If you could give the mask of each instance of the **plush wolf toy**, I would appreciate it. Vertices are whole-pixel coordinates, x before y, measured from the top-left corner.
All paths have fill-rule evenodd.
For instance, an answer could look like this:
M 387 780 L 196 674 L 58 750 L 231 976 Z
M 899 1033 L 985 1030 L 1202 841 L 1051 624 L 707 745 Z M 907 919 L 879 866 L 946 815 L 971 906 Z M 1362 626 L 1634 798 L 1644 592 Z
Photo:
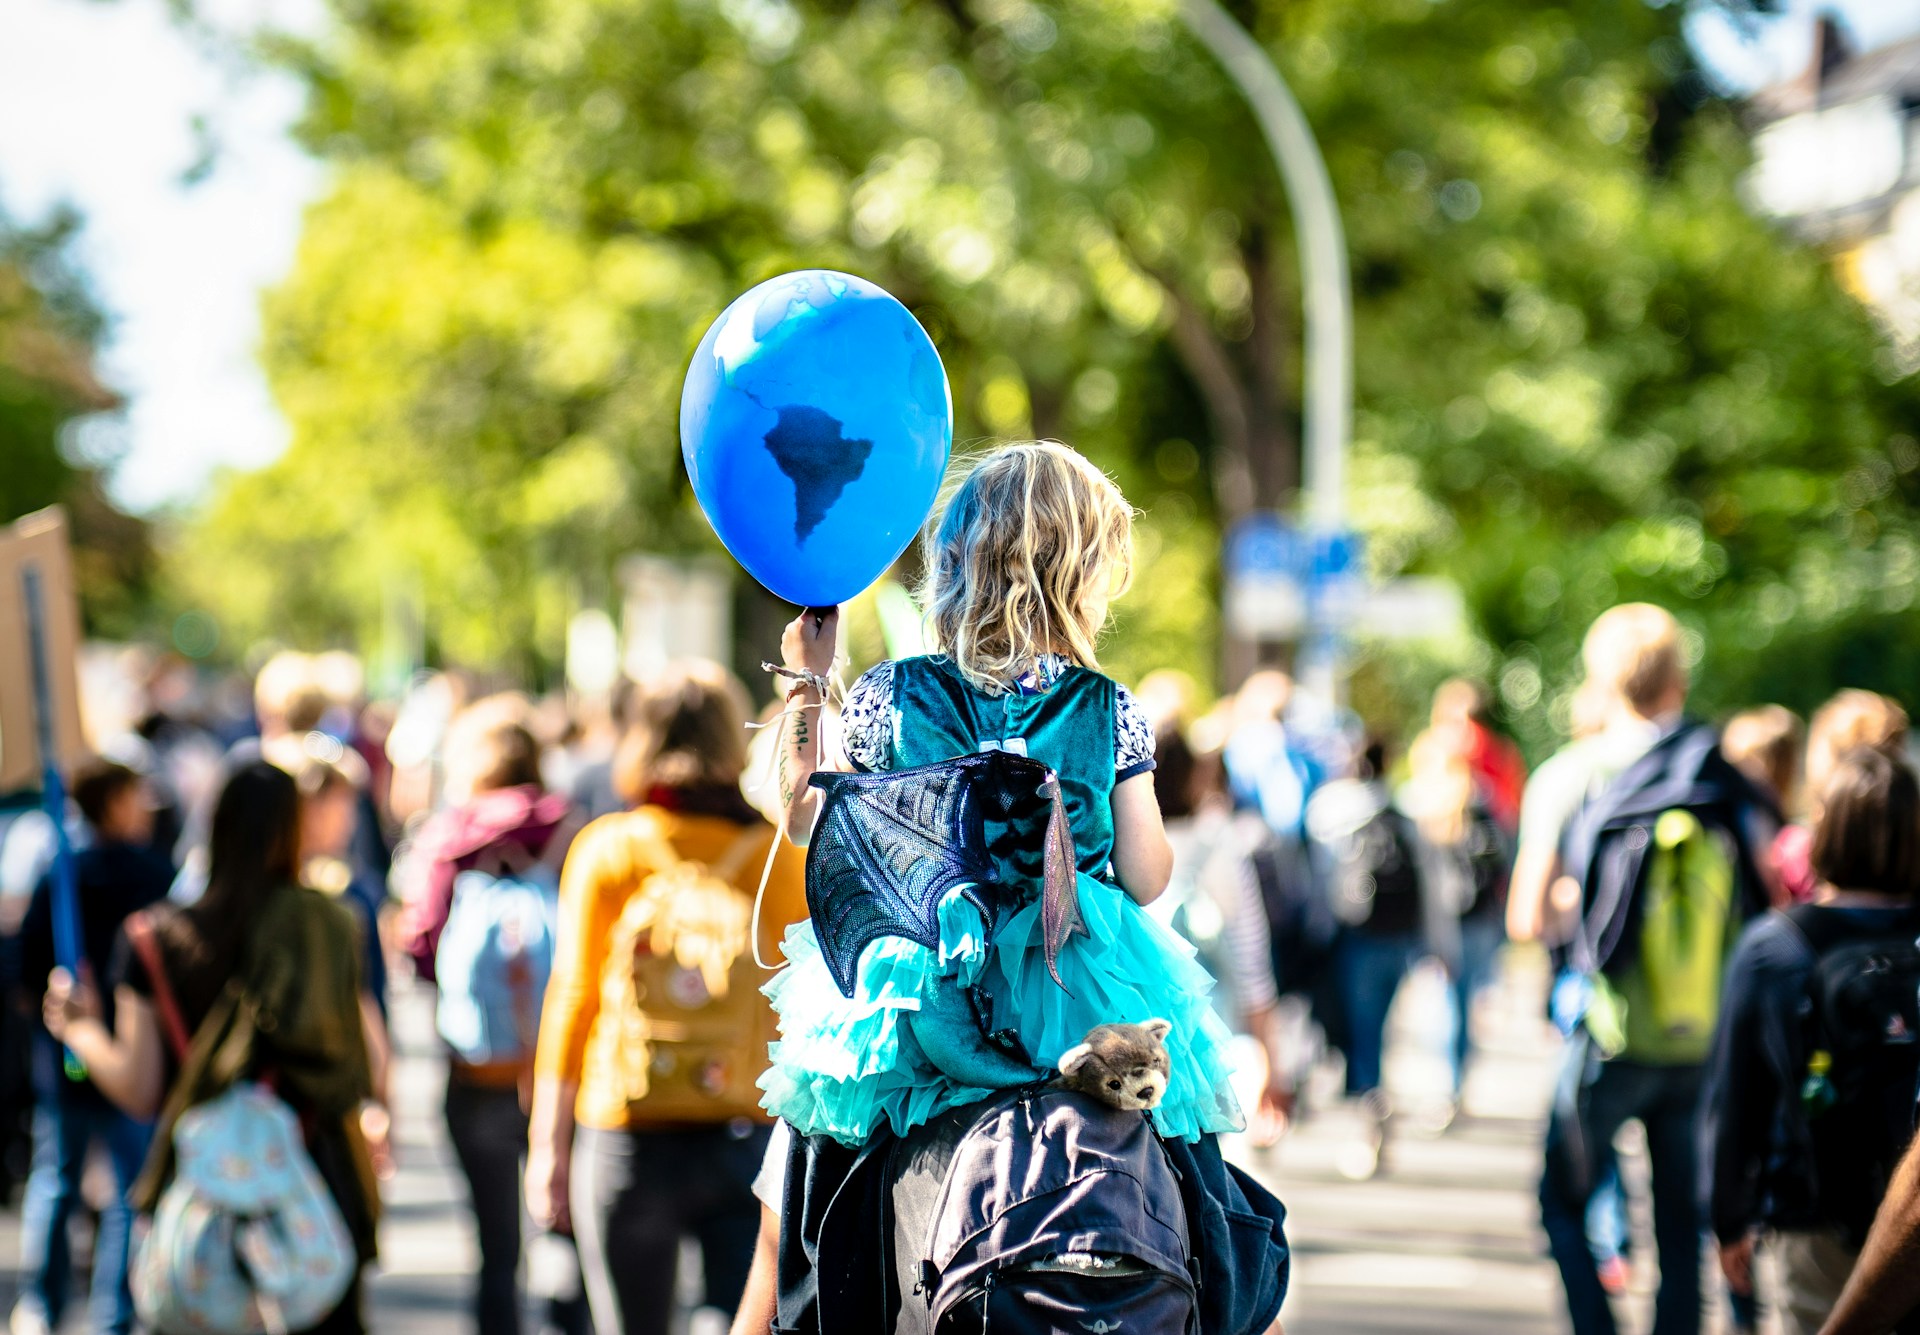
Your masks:
M 1152 1110 L 1165 1094 L 1171 1062 L 1163 1041 L 1173 1026 L 1165 1019 L 1153 1018 L 1142 1024 L 1101 1024 L 1090 1030 L 1084 1041 L 1062 1054 L 1055 1086 L 1078 1091 L 1120 1110 Z

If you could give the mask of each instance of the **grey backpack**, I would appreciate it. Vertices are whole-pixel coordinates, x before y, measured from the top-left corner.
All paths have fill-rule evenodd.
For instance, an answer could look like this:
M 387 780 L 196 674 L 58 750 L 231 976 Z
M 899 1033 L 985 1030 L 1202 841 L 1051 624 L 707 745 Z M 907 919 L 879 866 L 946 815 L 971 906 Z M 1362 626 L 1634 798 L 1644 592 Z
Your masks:
M 1029 1088 L 950 1112 L 896 1144 L 890 1154 L 892 1253 L 900 1298 L 894 1335 L 1119 1335 L 1197 1335 L 1199 1328 L 1193 1257 L 1180 1184 L 1166 1151 L 1143 1113 L 1118 1111 L 1075 1092 Z

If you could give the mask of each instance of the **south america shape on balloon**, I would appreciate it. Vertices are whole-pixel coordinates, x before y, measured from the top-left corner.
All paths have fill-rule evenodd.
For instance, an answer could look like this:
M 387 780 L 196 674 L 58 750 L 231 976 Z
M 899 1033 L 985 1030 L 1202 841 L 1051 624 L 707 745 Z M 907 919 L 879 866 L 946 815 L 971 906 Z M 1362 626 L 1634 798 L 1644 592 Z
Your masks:
M 930 512 L 951 452 L 952 414 L 949 384 L 931 340 L 906 308 L 881 288 L 854 275 L 811 269 L 768 280 L 736 299 L 708 329 L 692 359 L 683 389 L 680 420 L 683 454 L 696 497 L 722 542 L 747 571 L 778 596 L 805 606 L 832 606 L 859 594 L 897 560 Z

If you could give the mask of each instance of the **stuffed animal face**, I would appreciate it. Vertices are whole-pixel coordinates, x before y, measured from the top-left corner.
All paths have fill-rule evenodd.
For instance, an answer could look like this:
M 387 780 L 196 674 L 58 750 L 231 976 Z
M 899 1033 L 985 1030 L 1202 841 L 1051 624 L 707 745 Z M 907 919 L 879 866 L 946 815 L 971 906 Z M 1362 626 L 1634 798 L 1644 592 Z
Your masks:
M 1171 1063 L 1163 1041 L 1172 1028 L 1168 1020 L 1155 1018 L 1141 1024 L 1101 1024 L 1090 1031 L 1083 1042 L 1061 1055 L 1057 1085 L 1084 1093 L 1118 1109 L 1145 1111 L 1154 1108 L 1165 1095 Z

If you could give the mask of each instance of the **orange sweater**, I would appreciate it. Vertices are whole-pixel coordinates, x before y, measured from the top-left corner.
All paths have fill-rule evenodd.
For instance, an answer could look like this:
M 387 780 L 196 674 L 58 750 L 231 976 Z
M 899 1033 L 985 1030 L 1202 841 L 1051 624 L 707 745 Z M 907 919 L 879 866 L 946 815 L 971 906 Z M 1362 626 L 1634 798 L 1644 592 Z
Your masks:
M 605 1044 L 595 1041 L 601 1018 L 601 984 L 613 929 L 629 900 L 658 868 L 645 859 L 652 841 L 635 822 L 654 822 L 680 858 L 717 864 L 733 850 L 743 827 L 721 817 L 676 814 L 656 807 L 602 817 L 583 830 L 568 852 L 560 884 L 558 946 L 545 999 L 535 1061 L 535 1075 L 579 1084 L 575 1114 L 579 1124 L 601 1130 L 626 1129 L 632 1122 L 627 1101 L 615 1084 L 615 1072 L 603 1069 Z M 778 945 L 788 926 L 807 917 L 803 872 L 804 851 L 783 843 L 768 883 L 760 931 L 761 958 L 778 961 Z M 768 826 L 732 879 L 750 895 L 757 888 L 775 830 Z

